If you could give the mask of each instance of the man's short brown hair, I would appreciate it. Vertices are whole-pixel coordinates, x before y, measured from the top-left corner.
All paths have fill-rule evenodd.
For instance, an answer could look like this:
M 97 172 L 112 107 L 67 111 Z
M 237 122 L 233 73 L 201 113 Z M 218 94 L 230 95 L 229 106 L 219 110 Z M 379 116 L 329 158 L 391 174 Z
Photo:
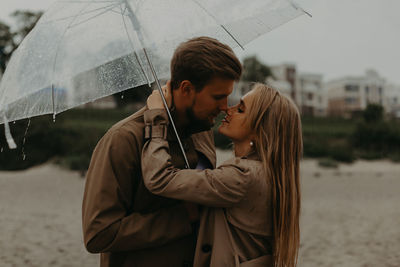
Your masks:
M 180 44 L 175 51 L 171 61 L 171 85 L 173 89 L 178 88 L 181 82 L 188 79 L 195 87 L 199 91 L 211 80 L 216 77 L 226 79 L 239 80 L 242 72 L 242 65 L 230 47 L 222 43 L 215 39 L 208 37 L 196 37 Z

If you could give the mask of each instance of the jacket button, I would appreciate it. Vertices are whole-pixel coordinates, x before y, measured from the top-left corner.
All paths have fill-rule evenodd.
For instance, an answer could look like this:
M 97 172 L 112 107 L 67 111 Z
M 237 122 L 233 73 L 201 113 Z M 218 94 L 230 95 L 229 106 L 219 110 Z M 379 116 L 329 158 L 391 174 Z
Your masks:
M 210 252 L 212 248 L 211 245 L 207 244 L 205 244 L 202 246 L 202 250 L 205 254 L 206 253 Z

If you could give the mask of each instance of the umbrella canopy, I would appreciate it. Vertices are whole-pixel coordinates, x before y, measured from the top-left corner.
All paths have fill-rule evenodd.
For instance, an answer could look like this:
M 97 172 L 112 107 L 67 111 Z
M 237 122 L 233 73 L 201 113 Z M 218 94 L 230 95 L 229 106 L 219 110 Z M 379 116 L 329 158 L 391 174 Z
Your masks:
M 169 75 L 169 62 L 174 50 L 179 43 L 195 36 L 211 36 L 233 47 L 243 46 L 252 40 L 278 26 L 302 14 L 302 10 L 288 0 L 217 1 L 205 0 L 95 0 L 89 1 L 57 1 L 42 17 L 35 27 L 12 56 L 0 85 L 0 111 L 10 121 L 50 113 L 56 114 L 71 108 L 114 93 L 154 81 L 149 65 L 142 51 L 145 47 L 158 75 L 161 79 Z M 4 116 L 0 116 L 0 123 L 4 122 Z
M 31 32 L 14 53 L 8 65 L 0 84 L 0 123 L 46 114 L 56 114 L 74 107 L 114 93 L 155 81 L 156 77 L 165 78 L 169 76 L 169 62 L 174 50 L 179 43 L 195 36 L 208 36 L 213 37 L 233 47 L 243 46 L 259 36 L 305 12 L 290 0 L 255 0 L 249 1 L 233 0 L 71 0 L 57 2 L 48 9 Z M 153 71 L 150 61 L 154 67 Z

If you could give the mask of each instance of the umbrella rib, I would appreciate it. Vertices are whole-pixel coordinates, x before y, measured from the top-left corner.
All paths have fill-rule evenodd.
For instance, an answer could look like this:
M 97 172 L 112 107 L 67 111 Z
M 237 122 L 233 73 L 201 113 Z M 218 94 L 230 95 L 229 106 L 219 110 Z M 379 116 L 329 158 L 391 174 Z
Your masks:
M 52 90 L 52 96 L 53 114 L 53 120 L 55 120 L 55 113 L 56 115 L 55 106 L 55 97 L 54 80 L 53 82 L 57 60 L 59 49 L 61 42 L 63 39 L 70 26 L 75 20 L 79 15 L 81 13 L 89 6 L 90 6 L 90 3 L 88 3 L 88 4 L 84 6 L 78 14 L 70 21 L 68 26 L 65 29 L 59 41 L 54 59 L 53 65 L 52 84 L 51 82 Z
M 125 16 L 122 12 L 121 5 L 118 7 L 120 7 L 120 11 L 112 9 L 113 10 L 109 10 L 112 12 L 120 15 Z
M 116 5 L 114 4 L 110 5 L 108 5 L 103 7 L 94 9 L 80 14 L 77 16 L 80 16 L 92 13 L 100 10 L 109 8 L 110 7 Z M 76 16 L 75 14 L 74 16 L 70 16 L 56 19 L 43 22 L 41 23 L 45 23 L 44 24 L 56 22 L 69 19 L 70 18 L 75 18 Z
M 311 13 L 308 12 L 296 4 L 293 0 L 289 0 L 289 2 L 295 9 L 300 10 L 306 14 L 311 18 L 312 18 L 312 17 Z
M 109 0 L 111 1 L 75 1 L 61 0 L 63 1 L 59 1 L 57 2 L 73 3 L 114 3 L 118 1 Z
M 125 12 L 127 8 L 126 9 L 126 5 L 124 11 L 122 11 L 122 7 L 121 6 L 122 18 L 123 22 L 126 33 L 129 41 L 132 47 L 134 55 L 135 55 L 136 60 L 138 63 L 142 71 L 142 72 L 146 79 L 149 85 L 149 87 L 151 83 L 145 71 L 137 54 L 135 50 L 135 47 L 131 38 L 128 31 L 124 15 L 123 15 Z
M 220 24 L 222 25 L 220 25 L 227 34 L 239 45 L 242 50 L 246 50 L 244 48 L 239 42 L 233 35 L 231 32 L 226 29 L 224 25 Z
M 89 18 L 72 25 L 68 26 L 68 28 L 72 28 L 80 25 L 93 19 L 106 13 L 114 8 L 119 5 L 119 3 L 115 5 L 108 8 L 102 12 L 93 16 Z
M 216 17 L 212 14 L 206 9 L 197 1 L 196 0 L 192 0 L 192 2 L 193 2 L 199 6 L 205 12 L 216 21 L 223 30 L 237 43 L 242 50 L 244 50 L 244 48 L 242 44 L 233 36 L 233 34 L 228 31 L 225 26 L 220 23 L 219 22 Z

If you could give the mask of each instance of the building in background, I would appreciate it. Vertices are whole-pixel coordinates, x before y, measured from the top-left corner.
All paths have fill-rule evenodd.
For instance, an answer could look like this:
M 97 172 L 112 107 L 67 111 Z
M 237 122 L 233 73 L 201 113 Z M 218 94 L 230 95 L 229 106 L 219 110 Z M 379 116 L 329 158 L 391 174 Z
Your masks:
M 366 108 L 368 104 L 375 104 L 384 105 L 384 90 L 386 82 L 375 70 L 367 70 L 364 76 L 348 76 L 336 79 L 326 83 L 325 88 L 327 92 L 328 104 L 328 115 L 333 116 L 337 116 L 350 117 L 360 112 Z
M 265 83 L 276 89 L 281 93 L 292 98 L 298 107 L 302 115 L 319 116 L 339 116 L 349 118 L 360 113 L 366 108 L 368 104 L 377 104 L 383 106 L 385 112 L 396 118 L 400 118 L 400 86 L 389 83 L 374 70 L 367 70 L 363 76 L 345 76 L 325 83 L 323 80 L 323 75 L 314 73 L 298 73 L 295 65 L 290 63 L 284 63 L 270 67 L 273 77 L 266 78 Z M 241 97 L 251 89 L 253 83 L 241 81 L 235 87 L 235 89 L 229 98 L 230 105 L 237 103 Z
M 277 81 L 286 81 L 290 86 L 290 97 L 294 100 L 295 100 L 296 104 L 298 103 L 297 98 L 297 72 L 296 65 L 293 63 L 282 63 L 282 64 L 271 66 L 270 68 L 273 75 L 273 79 Z M 285 91 L 287 91 L 286 89 L 285 87 Z M 273 86 L 272 83 L 271 86 Z
M 388 84 L 385 88 L 384 107 L 386 112 L 391 116 L 396 118 L 400 118 L 400 85 Z
M 288 97 L 293 98 L 291 97 L 292 91 L 292 86 L 289 81 L 283 80 L 276 80 L 270 77 L 266 80 L 266 84 L 273 88 L 277 90 L 282 94 L 286 95 Z
M 296 88 L 298 89 L 296 102 L 297 102 L 302 114 L 304 115 L 319 116 L 326 116 L 327 112 L 327 97 L 324 89 L 323 82 L 323 77 L 321 74 L 307 73 L 299 73 L 297 80 L 297 84 Z
M 327 99 L 323 84 L 323 77 L 321 74 L 307 73 L 298 73 L 296 65 L 292 63 L 283 63 L 283 64 L 272 66 L 271 70 L 273 74 L 273 79 L 270 79 L 266 82 L 283 93 L 291 97 L 298 107 L 302 115 L 321 116 L 325 116 L 327 113 Z

